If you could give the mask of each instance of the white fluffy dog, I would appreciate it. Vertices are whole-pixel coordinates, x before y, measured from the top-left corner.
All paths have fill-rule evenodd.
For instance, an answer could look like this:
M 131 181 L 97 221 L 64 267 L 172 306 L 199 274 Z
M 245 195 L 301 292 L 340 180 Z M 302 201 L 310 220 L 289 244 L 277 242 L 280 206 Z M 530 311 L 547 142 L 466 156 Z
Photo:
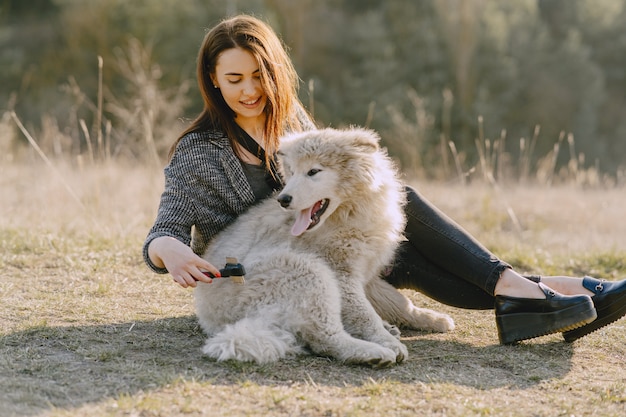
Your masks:
M 381 270 L 392 262 L 398 243 L 403 239 L 405 194 L 392 161 L 379 146 L 379 136 L 370 130 L 354 128 L 344 130 L 326 129 L 294 134 L 282 139 L 278 161 L 286 185 L 280 194 L 251 208 L 213 240 L 204 257 L 215 265 L 222 265 L 227 257 L 236 257 L 246 268 L 246 284 L 237 284 L 227 278 L 214 280 L 212 284 L 199 283 L 195 291 L 195 302 L 199 321 L 208 338 L 202 352 L 218 360 L 232 359 L 262 363 L 274 361 L 307 348 L 316 354 L 329 356 L 348 363 L 368 364 L 377 367 L 389 366 L 408 357 L 408 350 L 399 340 L 399 331 L 391 324 L 444 332 L 454 328 L 453 320 L 445 314 L 415 307 L 406 297 L 380 278 Z

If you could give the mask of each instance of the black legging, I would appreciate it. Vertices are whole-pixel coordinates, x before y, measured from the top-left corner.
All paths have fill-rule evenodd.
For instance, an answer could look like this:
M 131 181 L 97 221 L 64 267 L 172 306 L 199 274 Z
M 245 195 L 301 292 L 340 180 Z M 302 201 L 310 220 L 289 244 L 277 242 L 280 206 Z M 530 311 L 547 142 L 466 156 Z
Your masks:
M 396 288 L 408 288 L 416 290 L 444 304 L 467 309 L 492 309 L 494 305 L 494 289 L 501 272 L 511 266 L 498 259 L 466 231 L 424 198 L 414 189 L 406 187 L 408 200 L 405 210 L 407 217 L 407 224 L 405 232 L 408 241 L 402 243 L 390 274 L 384 278 Z

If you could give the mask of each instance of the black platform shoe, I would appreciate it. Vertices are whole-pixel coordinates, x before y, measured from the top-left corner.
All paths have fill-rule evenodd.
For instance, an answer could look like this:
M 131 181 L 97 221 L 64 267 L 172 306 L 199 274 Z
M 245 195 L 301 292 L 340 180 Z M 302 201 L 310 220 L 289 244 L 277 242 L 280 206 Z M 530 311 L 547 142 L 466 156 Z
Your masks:
M 495 296 L 495 312 L 500 344 L 511 344 L 523 340 L 558 332 L 572 330 L 591 322 L 596 318 L 597 314 L 591 297 L 584 295 L 569 296 L 560 294 L 552 290 L 541 283 L 537 283 L 547 297 L 544 299 L 533 299 L 512 297 L 499 295 Z
M 591 297 L 597 312 L 597 319 L 590 323 L 576 329 L 564 332 L 563 336 L 566 342 L 571 342 L 615 321 L 626 315 L 626 280 L 619 281 L 615 282 L 595 279 L 590 277 L 583 277 L 583 286 L 595 294 Z

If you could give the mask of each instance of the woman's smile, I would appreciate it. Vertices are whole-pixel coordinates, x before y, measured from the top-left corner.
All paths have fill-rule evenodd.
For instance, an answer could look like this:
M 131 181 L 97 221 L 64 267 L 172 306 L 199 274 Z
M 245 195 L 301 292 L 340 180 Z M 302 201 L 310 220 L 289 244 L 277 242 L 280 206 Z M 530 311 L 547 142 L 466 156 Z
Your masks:
M 252 100 L 239 101 L 243 104 L 243 105 L 249 108 L 253 108 L 260 103 L 260 97 L 257 98 Z

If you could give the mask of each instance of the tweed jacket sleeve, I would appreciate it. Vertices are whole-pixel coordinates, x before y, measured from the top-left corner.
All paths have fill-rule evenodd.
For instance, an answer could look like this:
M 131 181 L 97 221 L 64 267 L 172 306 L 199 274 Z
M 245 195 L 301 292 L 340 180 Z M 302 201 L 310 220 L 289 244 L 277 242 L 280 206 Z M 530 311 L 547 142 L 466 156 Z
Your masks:
M 150 260 L 148 253 L 148 246 L 153 239 L 163 236 L 171 236 L 190 246 L 195 253 L 202 254 L 212 238 L 234 220 L 256 201 L 251 187 L 247 180 L 240 162 L 234 153 L 225 135 L 218 130 L 208 132 L 192 132 L 183 137 L 179 143 L 170 162 L 165 169 L 165 188 L 161 197 L 156 220 L 148 234 L 143 247 L 143 257 L 145 262 L 156 273 L 167 273 L 167 269 L 156 267 Z

